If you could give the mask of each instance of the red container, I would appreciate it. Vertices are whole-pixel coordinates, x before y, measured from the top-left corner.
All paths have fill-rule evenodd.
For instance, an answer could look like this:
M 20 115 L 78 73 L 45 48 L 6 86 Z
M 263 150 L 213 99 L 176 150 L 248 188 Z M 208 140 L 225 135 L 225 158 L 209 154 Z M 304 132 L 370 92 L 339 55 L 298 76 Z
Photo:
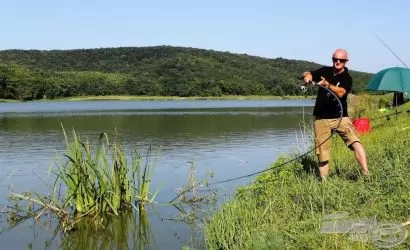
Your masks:
M 352 122 L 356 129 L 359 133 L 367 133 L 371 132 L 370 120 L 367 118 L 359 118 L 352 121 Z

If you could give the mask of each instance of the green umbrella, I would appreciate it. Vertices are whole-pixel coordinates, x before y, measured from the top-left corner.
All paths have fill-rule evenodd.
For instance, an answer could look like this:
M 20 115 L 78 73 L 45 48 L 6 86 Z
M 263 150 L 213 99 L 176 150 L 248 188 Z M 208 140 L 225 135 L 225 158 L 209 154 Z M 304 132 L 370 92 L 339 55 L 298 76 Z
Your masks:
M 401 67 L 394 67 L 390 68 L 387 68 L 376 73 L 370 80 L 365 90 L 388 91 L 401 92 L 403 93 L 410 92 L 410 69 Z

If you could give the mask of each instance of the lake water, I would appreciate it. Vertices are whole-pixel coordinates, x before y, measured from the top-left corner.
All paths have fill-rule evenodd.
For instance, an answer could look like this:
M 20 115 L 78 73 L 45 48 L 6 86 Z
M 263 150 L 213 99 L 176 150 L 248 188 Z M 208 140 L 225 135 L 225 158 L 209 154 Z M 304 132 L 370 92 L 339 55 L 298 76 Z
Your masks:
M 161 148 L 159 159 L 156 165 L 151 189 L 161 188 L 156 199 L 157 205 L 147 211 L 151 226 L 154 249 L 179 249 L 200 238 L 196 226 L 177 220 L 179 212 L 174 206 L 163 206 L 177 195 L 177 189 L 188 183 L 188 175 L 191 161 L 195 161 L 197 179 L 203 179 L 210 170 L 215 175 L 209 182 L 215 182 L 247 174 L 267 168 L 280 155 L 296 150 L 306 151 L 303 135 L 303 122 L 310 124 L 314 100 L 216 100 L 185 100 L 183 101 L 116 101 L 6 103 L 0 104 L 0 205 L 5 206 L 11 189 L 15 192 L 33 191 L 41 193 L 46 193 L 47 171 L 56 154 L 62 155 L 65 148 L 61 125 L 68 131 L 73 128 L 83 137 L 95 142 L 101 132 L 106 132 L 112 136 L 117 129 L 121 143 L 128 150 L 135 149 L 143 153 L 151 146 L 155 155 L 156 149 Z M 54 235 L 50 226 L 42 226 L 29 221 L 11 229 L 4 231 L 8 226 L 4 213 L 0 218 L 0 225 L 3 231 L 0 235 L 1 249 L 25 249 L 31 245 L 34 249 L 43 249 L 48 243 L 51 250 L 60 248 L 64 239 L 71 242 L 70 248 L 82 246 L 87 249 L 85 242 L 90 243 L 90 239 L 107 241 L 88 231 L 84 232 L 79 231 L 69 236 Z M 137 219 L 131 215 L 115 225 L 113 231 L 126 231 L 121 239 L 109 238 L 112 245 L 107 249 L 120 248 L 120 244 L 130 241 L 127 228 L 135 228 Z M 212 186 L 216 190 L 218 203 L 223 202 L 238 186 L 251 182 L 251 177 Z

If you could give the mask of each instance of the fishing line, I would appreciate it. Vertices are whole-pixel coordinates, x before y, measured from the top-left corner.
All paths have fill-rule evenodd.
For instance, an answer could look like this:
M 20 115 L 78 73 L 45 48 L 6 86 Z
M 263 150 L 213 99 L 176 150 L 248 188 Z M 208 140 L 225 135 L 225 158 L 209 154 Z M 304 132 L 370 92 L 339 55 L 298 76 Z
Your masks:
M 332 94 L 339 103 L 340 109 L 340 113 L 339 122 L 336 128 L 337 129 L 332 130 L 332 132 L 328 138 L 318 145 L 310 150 L 296 157 L 276 166 L 275 168 L 279 168 L 280 167 L 295 161 L 307 155 L 315 150 L 331 138 L 336 131 L 340 126 L 341 121 L 343 116 L 343 108 L 340 100 L 335 93 L 334 93 L 329 89 L 325 87 L 321 86 L 323 85 L 313 83 L 313 84 L 322 88 Z M 253 176 L 270 170 L 273 170 L 274 168 L 268 168 L 270 169 L 266 169 L 245 175 L 237 177 L 211 183 L 207 184 L 209 185 L 213 185 L 232 181 L 237 180 L 244 178 Z M 307 87 L 302 85 L 301 89 L 304 89 L 302 87 Z
M 276 169 L 290 163 L 295 161 L 307 155 L 315 150 L 331 138 L 338 129 L 340 126 L 343 116 L 343 107 L 341 102 L 339 98 L 334 92 L 327 88 L 321 85 L 314 82 L 311 82 L 312 85 L 317 86 L 325 90 L 336 98 L 334 99 L 337 100 L 339 104 L 340 110 L 340 115 L 338 124 L 336 128 L 337 129 L 332 130 L 332 131 L 329 137 L 321 143 L 305 153 L 293 158 L 274 167 L 255 172 L 245 175 L 231 178 L 219 181 L 208 183 L 207 186 L 208 186 L 229 182 L 250 177 L 259 174 Z M 200 185 L 198 182 L 198 185 L 191 186 L 191 187 L 185 190 L 169 202 L 171 203 L 184 194 L 188 192 L 199 185 Z M 302 92 L 306 92 L 307 88 L 306 86 L 302 85 L 300 88 Z

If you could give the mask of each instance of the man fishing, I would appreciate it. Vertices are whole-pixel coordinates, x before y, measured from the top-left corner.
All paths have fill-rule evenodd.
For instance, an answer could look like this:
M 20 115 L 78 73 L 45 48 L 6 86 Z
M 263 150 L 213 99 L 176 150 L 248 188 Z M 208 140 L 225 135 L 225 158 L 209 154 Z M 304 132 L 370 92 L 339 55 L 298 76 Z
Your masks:
M 329 173 L 329 163 L 331 147 L 331 137 L 332 130 L 335 130 L 342 139 L 347 147 L 354 151 L 355 156 L 362 169 L 362 174 L 367 176 L 369 173 L 366 155 L 364 148 L 348 115 L 347 108 L 347 97 L 352 88 L 352 78 L 346 66 L 349 59 L 347 51 L 343 49 L 338 49 L 333 52 L 332 58 L 333 66 L 325 66 L 313 71 L 308 71 L 303 73 L 303 80 L 308 84 L 316 83 L 330 90 L 338 96 L 342 105 L 343 117 L 338 128 L 340 114 L 340 104 L 329 92 L 319 87 L 313 113 L 315 118 L 314 123 L 314 128 L 316 151 L 319 162 L 319 171 L 322 179 L 326 178 Z

